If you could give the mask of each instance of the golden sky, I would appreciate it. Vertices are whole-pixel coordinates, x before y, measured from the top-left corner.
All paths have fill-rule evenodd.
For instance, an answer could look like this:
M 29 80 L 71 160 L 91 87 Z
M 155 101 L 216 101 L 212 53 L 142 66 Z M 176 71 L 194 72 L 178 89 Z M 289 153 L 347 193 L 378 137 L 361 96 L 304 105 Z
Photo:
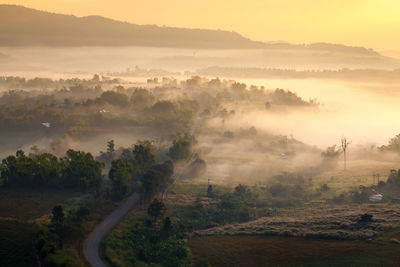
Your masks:
M 59 13 L 72 14 L 77 16 L 98 15 L 139 24 L 152 24 L 181 27 L 219 29 L 235 31 L 254 40 L 267 41 L 286 41 L 294 43 L 328 42 L 367 47 L 379 50 L 400 50 L 400 0 L 0 0 L 0 3 L 9 4 L 18 4 L 42 10 Z

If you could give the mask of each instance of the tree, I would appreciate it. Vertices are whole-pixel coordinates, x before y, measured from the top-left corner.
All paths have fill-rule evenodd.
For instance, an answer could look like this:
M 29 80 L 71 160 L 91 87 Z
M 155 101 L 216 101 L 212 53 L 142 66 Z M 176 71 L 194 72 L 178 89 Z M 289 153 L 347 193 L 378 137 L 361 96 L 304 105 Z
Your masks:
M 112 161 L 115 153 L 115 147 L 114 140 L 111 140 L 107 142 L 107 152 L 109 156 L 110 160 L 111 161 Z
M 340 154 L 340 150 L 336 148 L 336 145 L 333 145 L 329 147 L 328 146 L 326 150 L 321 153 L 321 156 L 327 159 L 333 159 L 337 158 Z
M 59 184 L 59 163 L 57 157 L 49 153 L 37 154 L 31 154 L 28 158 L 22 150 L 18 150 L 15 156 L 10 156 L 2 160 L 0 167 L 0 171 L 3 184 L 13 186 L 35 186 L 50 185 L 54 186 Z
M 388 145 L 386 146 L 382 146 L 381 145 L 380 150 L 384 151 L 387 150 L 392 151 L 398 153 L 400 153 L 400 134 L 397 134 L 396 136 L 390 139 Z
M 76 216 L 77 221 L 81 221 L 87 219 L 88 216 L 90 212 L 88 208 L 85 206 L 80 206 L 77 210 L 75 214 Z
M 144 89 L 136 89 L 133 93 L 131 97 L 131 103 L 133 104 L 134 108 L 143 109 L 141 108 L 149 107 L 154 103 L 155 99 L 155 98 L 148 90 Z
M 106 152 L 100 151 L 100 155 L 97 157 L 95 158 L 98 160 L 105 163 L 106 170 L 107 169 L 109 169 L 112 162 L 115 156 L 115 147 L 114 140 L 111 140 L 107 142 L 107 147 Z
M 212 185 L 208 185 L 207 192 L 207 196 L 209 197 L 213 197 L 214 195 L 213 190 L 213 186 Z
M 157 193 L 160 192 L 169 186 L 172 182 L 173 166 L 172 162 L 167 161 L 166 163 L 156 165 L 151 169 L 146 172 L 142 177 L 142 181 L 144 192 L 144 197 L 148 199 Z
M 183 136 L 179 135 L 177 137 L 173 142 L 173 144 L 170 148 L 168 152 L 168 154 L 172 159 L 172 160 L 176 161 L 188 159 L 192 153 L 192 147 L 195 143 L 196 142 L 195 138 L 191 135 L 187 133 L 186 132 Z
M 164 220 L 163 225 L 161 229 L 161 237 L 164 239 L 168 238 L 170 236 L 172 228 L 172 222 L 170 218 L 171 217 L 166 217 Z
M 106 91 L 105 93 L 104 91 L 98 99 L 96 99 L 96 102 L 101 103 L 107 103 L 111 105 L 120 106 L 122 106 L 123 107 L 128 105 L 129 104 L 128 97 L 123 93 L 116 92 L 112 91 Z
M 154 199 L 149 206 L 147 210 L 148 215 L 153 219 L 153 222 L 155 222 L 160 218 L 162 217 L 166 210 L 164 203 L 157 199 Z
M 142 173 L 149 169 L 150 168 L 155 164 L 155 157 L 154 152 L 155 148 L 152 142 L 147 140 L 143 141 L 137 141 L 137 142 L 134 146 L 133 151 L 134 159 L 137 164 L 141 166 L 141 171 Z
M 346 170 L 346 154 L 348 145 L 352 144 L 351 143 L 351 141 L 348 141 L 346 137 L 342 137 L 341 142 L 342 149 L 344 154 L 344 170 Z
M 85 178 L 89 188 L 94 187 L 99 187 L 103 178 L 102 173 L 102 169 L 104 166 L 104 164 L 100 162 L 95 160 L 91 153 L 87 153 L 80 151 L 75 151 L 70 149 L 67 152 L 65 157 L 61 159 L 61 179 L 64 186 L 71 188 L 79 188 L 82 184 L 83 178 Z
M 239 185 L 235 187 L 235 194 L 240 197 L 243 198 L 249 195 L 250 193 L 250 191 L 246 185 L 239 184 Z
M 121 199 L 126 196 L 129 190 L 130 178 L 127 166 L 125 161 L 121 159 L 117 159 L 112 161 L 111 168 L 109 172 L 109 177 L 112 182 L 112 194 L 115 199 Z
M 58 205 L 54 207 L 52 211 L 52 218 L 51 220 L 53 224 L 57 225 L 61 225 L 63 224 L 65 219 L 65 215 L 63 209 L 63 207 L 59 205 Z

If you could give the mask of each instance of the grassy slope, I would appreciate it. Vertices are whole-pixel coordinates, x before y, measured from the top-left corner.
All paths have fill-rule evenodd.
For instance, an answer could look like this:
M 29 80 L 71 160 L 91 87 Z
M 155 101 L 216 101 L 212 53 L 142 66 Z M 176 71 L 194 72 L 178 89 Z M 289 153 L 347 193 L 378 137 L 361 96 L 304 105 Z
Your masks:
M 78 195 L 71 192 L 51 189 L 13 188 L 0 188 L 0 217 L 7 218 L 11 218 L 23 221 L 35 219 L 51 212 L 52 208 L 57 204 L 63 203 L 64 201 Z
M 76 195 L 74 193 L 62 191 L 57 191 L 49 189 L 39 189 L 25 188 L 21 189 L 9 188 L 0 188 L 0 266 L 36 266 L 33 248 L 33 243 L 37 229 L 37 225 L 31 221 L 50 213 L 53 207 Z
M 281 266 L 294 265 L 315 266 L 396 266 L 400 261 L 400 245 L 386 241 L 375 241 L 371 242 L 357 241 L 320 240 L 312 239 L 281 237 L 259 236 L 214 236 L 212 237 L 204 237 L 191 239 L 188 243 L 196 266 L 205 260 L 213 266 Z

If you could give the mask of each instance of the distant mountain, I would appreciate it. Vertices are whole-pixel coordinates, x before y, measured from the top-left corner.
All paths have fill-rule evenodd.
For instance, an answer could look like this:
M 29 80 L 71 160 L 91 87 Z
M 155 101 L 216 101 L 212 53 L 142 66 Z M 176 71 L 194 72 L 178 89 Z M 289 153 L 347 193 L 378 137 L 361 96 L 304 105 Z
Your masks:
M 259 48 L 266 45 L 260 42 L 255 42 L 243 37 L 237 33 L 219 30 L 186 29 L 182 28 L 162 27 L 151 25 L 138 25 L 114 20 L 98 16 L 78 17 L 70 15 L 63 15 L 50 13 L 14 5 L 0 5 L 0 46 L 26 46 L 35 45 L 58 46 L 145 46 L 168 47 L 203 48 Z
M 80 17 L 50 13 L 15 5 L 0 5 L 0 46 L 36 46 L 40 45 L 49 46 L 142 46 L 188 48 L 246 48 L 250 49 L 259 48 L 274 50 L 299 50 L 314 51 L 338 54 L 350 54 L 362 56 L 380 56 L 377 52 L 361 47 L 352 47 L 338 44 L 318 43 L 307 45 L 295 45 L 287 43 L 266 43 L 253 41 L 234 32 L 218 30 L 191 29 L 167 27 L 161 27 L 153 25 L 138 25 L 114 20 L 99 16 Z

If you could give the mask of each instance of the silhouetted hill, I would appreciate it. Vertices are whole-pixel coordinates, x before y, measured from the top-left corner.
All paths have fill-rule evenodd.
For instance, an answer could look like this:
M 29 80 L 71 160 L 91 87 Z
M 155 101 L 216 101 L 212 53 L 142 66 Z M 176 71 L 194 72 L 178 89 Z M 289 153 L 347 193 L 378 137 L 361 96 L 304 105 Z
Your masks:
M 191 29 L 167 27 L 161 27 L 154 25 L 138 25 L 114 20 L 99 16 L 80 17 L 50 13 L 15 5 L 0 5 L 0 46 L 35 46 L 39 45 L 52 46 L 146 46 L 188 48 L 262 48 L 272 50 L 302 50 L 323 51 L 329 53 L 335 53 L 354 54 L 362 56 L 380 56 L 376 51 L 362 47 L 352 47 L 338 44 L 320 43 L 305 45 L 295 45 L 287 43 L 266 43 L 253 41 L 242 36 L 238 33 L 220 30 Z
M 90 16 L 81 18 L 70 15 L 62 15 L 45 12 L 14 5 L 0 5 L 0 46 L 23 46 L 36 45 L 59 46 L 149 46 L 172 47 L 221 48 L 255 48 L 263 46 L 263 43 L 249 40 L 234 32 L 215 30 L 189 29 L 166 27 L 160 27 L 153 25 L 138 25 L 114 20 L 98 16 Z

